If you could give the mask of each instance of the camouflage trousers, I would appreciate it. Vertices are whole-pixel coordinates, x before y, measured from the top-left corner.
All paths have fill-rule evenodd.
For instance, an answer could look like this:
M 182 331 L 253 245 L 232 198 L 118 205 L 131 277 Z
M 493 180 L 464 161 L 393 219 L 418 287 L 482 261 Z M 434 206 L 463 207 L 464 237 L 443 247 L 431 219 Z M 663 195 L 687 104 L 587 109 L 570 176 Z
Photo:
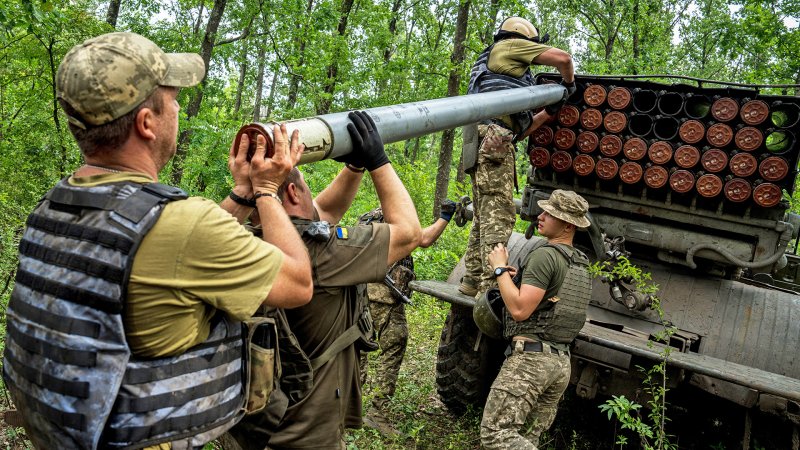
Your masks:
M 482 139 L 475 168 L 470 172 L 473 188 L 473 200 L 474 216 L 465 257 L 466 273 L 464 283 L 478 287 L 481 292 L 497 285 L 488 260 L 488 255 L 497 243 L 507 243 L 511 235 L 516 218 L 516 212 L 513 201 L 514 180 L 516 176 L 514 155 L 513 132 L 497 125 L 478 125 L 479 135 Z
M 395 391 L 401 366 L 408 342 L 408 328 L 405 311 L 404 304 L 396 301 L 384 284 L 373 283 L 368 285 L 369 306 L 374 328 L 377 334 L 377 341 L 380 347 L 380 352 L 378 356 L 378 366 L 375 370 L 375 374 L 372 380 L 373 405 L 380 409 L 384 408 Z M 362 385 L 366 384 L 368 365 L 366 353 L 361 353 L 361 379 Z
M 505 361 L 491 388 L 484 411 L 480 428 L 481 442 L 485 449 L 522 450 L 537 450 L 541 433 L 550 427 L 556 415 L 558 402 L 569 384 L 570 372 L 570 357 L 564 353 L 558 355 L 548 352 L 523 352 L 521 347 L 515 347 L 512 353 Z

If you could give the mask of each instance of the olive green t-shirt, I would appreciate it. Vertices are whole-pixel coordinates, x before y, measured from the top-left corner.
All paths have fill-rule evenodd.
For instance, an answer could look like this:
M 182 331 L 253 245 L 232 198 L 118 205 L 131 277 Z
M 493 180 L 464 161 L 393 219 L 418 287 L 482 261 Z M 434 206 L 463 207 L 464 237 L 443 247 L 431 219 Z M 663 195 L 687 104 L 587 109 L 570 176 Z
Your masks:
M 517 78 L 522 76 L 525 72 L 533 64 L 533 59 L 552 47 L 542 44 L 536 43 L 523 39 L 506 39 L 494 44 L 489 56 L 487 66 L 493 72 L 504 75 L 512 76 Z M 511 127 L 514 122 L 510 116 L 506 115 L 498 118 Z
M 490 53 L 488 61 L 488 68 L 493 72 L 520 78 L 532 63 L 534 59 L 552 47 L 547 45 L 537 43 L 523 39 L 506 39 L 494 44 Z
M 543 302 L 556 295 L 561 285 L 569 267 L 567 260 L 557 249 L 549 246 L 543 246 L 535 250 L 529 254 L 525 265 L 522 277 L 522 284 L 532 285 L 546 291 L 542 301 Z
M 143 357 L 159 357 L 179 354 L 207 339 L 212 319 L 219 309 L 237 321 L 251 317 L 269 293 L 283 260 L 283 253 L 274 246 L 256 238 L 237 222 L 235 218 L 210 200 L 197 197 L 168 203 L 157 222 L 143 240 L 134 258 L 123 318 L 128 342 L 134 354 Z M 123 173 L 70 178 L 69 183 L 76 186 L 90 186 L 123 181 L 150 183 L 155 181 L 143 174 Z

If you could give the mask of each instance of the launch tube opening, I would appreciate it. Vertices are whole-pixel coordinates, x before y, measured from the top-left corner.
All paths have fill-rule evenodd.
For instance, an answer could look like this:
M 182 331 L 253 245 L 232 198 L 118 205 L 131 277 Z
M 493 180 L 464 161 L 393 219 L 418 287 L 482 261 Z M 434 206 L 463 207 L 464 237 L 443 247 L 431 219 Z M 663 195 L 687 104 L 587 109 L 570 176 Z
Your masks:
M 269 131 L 270 124 L 252 123 L 240 128 L 234 140 L 234 147 L 238 152 L 238 150 L 242 136 L 247 135 L 249 140 L 249 144 L 247 152 L 247 161 L 250 161 L 255 152 L 256 148 L 257 136 L 260 135 L 264 137 L 266 142 L 266 150 L 265 158 L 271 158 L 274 154 L 274 148 L 271 131 Z
M 662 114 L 671 116 L 680 113 L 683 108 L 684 100 L 681 94 L 674 92 L 666 92 L 668 93 L 663 93 L 659 96 L 657 104 L 658 109 Z
M 701 95 L 690 95 L 685 99 L 684 110 L 688 117 L 694 119 L 703 119 L 709 114 L 711 107 L 711 102 L 708 97 Z

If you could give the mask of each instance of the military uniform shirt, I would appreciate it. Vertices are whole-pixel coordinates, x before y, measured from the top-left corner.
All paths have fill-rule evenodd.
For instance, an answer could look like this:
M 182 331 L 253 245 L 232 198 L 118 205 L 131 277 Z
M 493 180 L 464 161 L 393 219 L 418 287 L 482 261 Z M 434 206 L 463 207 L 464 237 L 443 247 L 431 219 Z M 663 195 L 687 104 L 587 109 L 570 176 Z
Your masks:
M 301 346 L 310 359 L 318 357 L 340 335 L 353 324 L 356 284 L 381 281 L 388 270 L 389 228 L 388 224 L 376 224 L 348 227 L 331 226 L 330 238 L 322 243 L 307 235 L 302 236 L 308 248 L 312 267 L 314 294 L 309 304 L 285 311 L 288 321 Z M 338 448 L 345 427 L 356 428 L 361 426 L 361 394 L 358 353 L 352 344 L 322 366 L 314 373 L 314 386 L 306 397 L 288 408 L 281 422 L 269 439 L 268 447 L 272 449 Z M 299 229 L 311 221 L 296 218 L 292 220 Z
M 495 43 L 489 57 L 487 66 L 491 71 L 499 74 L 517 77 L 521 77 L 533 62 L 534 59 L 552 47 L 547 45 L 537 43 L 524 39 L 506 39 L 499 42 Z

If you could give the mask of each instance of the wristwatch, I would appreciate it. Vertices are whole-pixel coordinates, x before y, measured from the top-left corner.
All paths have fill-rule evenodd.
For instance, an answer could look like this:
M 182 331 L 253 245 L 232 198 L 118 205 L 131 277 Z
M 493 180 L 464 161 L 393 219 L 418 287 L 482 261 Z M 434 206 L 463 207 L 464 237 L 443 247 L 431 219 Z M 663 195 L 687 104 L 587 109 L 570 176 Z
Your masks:
M 499 277 L 500 276 L 504 273 L 512 269 L 509 267 L 498 267 L 494 269 L 494 274 L 495 278 Z

